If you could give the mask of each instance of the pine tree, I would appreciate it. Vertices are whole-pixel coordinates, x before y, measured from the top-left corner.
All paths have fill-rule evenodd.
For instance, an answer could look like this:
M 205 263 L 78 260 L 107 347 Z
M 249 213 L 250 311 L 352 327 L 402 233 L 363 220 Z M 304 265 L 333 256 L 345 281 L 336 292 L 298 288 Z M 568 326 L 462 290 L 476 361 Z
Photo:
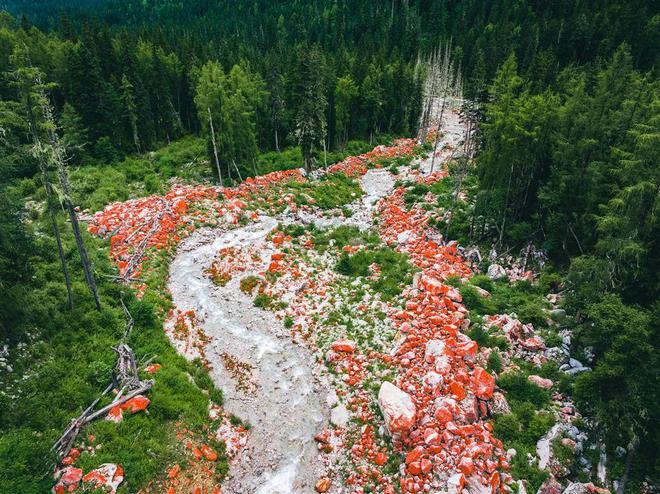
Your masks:
M 305 168 L 307 172 L 311 172 L 314 166 L 316 153 L 319 147 L 325 147 L 326 127 L 326 115 L 327 101 L 325 90 L 324 72 L 325 68 L 323 57 L 318 46 L 305 47 L 301 46 L 297 49 L 298 63 L 296 78 L 296 85 L 294 90 L 295 98 L 298 102 L 296 116 L 295 136 L 301 148 Z

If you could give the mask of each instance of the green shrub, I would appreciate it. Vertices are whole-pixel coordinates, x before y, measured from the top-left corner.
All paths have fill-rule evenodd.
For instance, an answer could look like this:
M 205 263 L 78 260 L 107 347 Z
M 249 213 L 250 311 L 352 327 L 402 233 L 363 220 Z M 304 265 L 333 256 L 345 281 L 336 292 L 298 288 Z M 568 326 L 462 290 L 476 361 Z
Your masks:
M 503 368 L 503 364 L 502 359 L 498 351 L 494 350 L 489 355 L 487 365 L 487 370 L 496 374 L 499 374 Z
M 387 247 L 383 247 L 376 250 L 363 249 L 353 254 L 342 253 L 334 269 L 341 274 L 352 277 L 366 277 L 371 274 L 369 266 L 375 263 L 380 269 L 380 274 L 376 280 L 367 280 L 374 290 L 380 293 L 384 300 L 390 300 L 399 295 L 404 287 L 412 282 L 412 275 L 413 269 L 407 256 Z
M 550 400 L 550 394 L 548 390 L 543 389 L 527 380 L 527 375 L 521 372 L 513 372 L 504 374 L 498 378 L 497 385 L 507 391 L 507 398 L 510 400 L 515 400 L 519 402 L 529 402 L 538 408 L 545 406 Z
M 241 291 L 247 294 L 251 294 L 259 283 L 261 279 L 257 276 L 253 275 L 249 275 L 241 279 L 239 286 Z

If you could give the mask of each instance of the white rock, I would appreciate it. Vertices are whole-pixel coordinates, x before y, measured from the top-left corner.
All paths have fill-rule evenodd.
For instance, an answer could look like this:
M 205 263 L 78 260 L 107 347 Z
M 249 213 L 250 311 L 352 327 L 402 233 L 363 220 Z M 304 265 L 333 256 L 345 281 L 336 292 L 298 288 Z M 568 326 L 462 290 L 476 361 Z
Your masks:
M 410 429 L 414 423 L 416 412 L 416 408 L 410 396 L 392 383 L 386 381 L 382 383 L 378 396 L 379 406 L 385 418 L 386 427 L 390 433 L 404 431 Z
M 347 424 L 350 417 L 349 413 L 347 409 L 344 405 L 340 403 L 331 410 L 330 420 L 332 424 L 338 427 L 343 427 Z
M 434 387 L 442 383 L 443 381 L 443 377 L 439 374 L 433 371 L 429 371 L 424 377 L 423 379 L 424 383 L 428 385 L 429 386 Z
M 497 264 L 492 264 L 488 267 L 487 274 L 487 275 L 490 279 L 495 280 L 500 279 L 506 277 L 506 272 L 503 267 Z
M 326 402 L 329 407 L 332 407 L 338 403 L 338 397 L 336 392 L 333 388 L 328 394 L 326 398 Z
M 400 245 L 407 243 L 410 238 L 411 232 L 412 231 L 407 230 L 406 231 L 399 233 L 397 237 L 397 243 Z
M 425 357 L 428 362 L 431 358 L 434 359 L 442 355 L 445 353 L 446 346 L 443 340 L 434 339 L 427 341 L 425 352 Z

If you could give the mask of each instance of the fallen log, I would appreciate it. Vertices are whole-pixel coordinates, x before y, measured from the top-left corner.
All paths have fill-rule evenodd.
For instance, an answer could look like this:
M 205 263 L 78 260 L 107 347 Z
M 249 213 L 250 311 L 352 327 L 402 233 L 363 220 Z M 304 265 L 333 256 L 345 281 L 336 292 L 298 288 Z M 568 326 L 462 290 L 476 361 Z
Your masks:
M 82 427 L 95 419 L 105 414 L 114 407 L 122 404 L 134 397 L 149 390 L 154 384 L 154 380 L 140 381 L 137 368 L 134 352 L 128 345 L 121 343 L 114 350 L 119 354 L 112 381 L 98 397 L 75 419 L 71 423 L 50 449 L 56 452 L 58 461 L 67 456 Z M 94 410 L 104 396 L 114 388 L 119 388 L 119 392 L 112 402 L 98 410 Z M 127 332 L 132 326 L 134 318 L 130 317 L 127 322 Z M 129 393 L 124 395 L 125 391 Z

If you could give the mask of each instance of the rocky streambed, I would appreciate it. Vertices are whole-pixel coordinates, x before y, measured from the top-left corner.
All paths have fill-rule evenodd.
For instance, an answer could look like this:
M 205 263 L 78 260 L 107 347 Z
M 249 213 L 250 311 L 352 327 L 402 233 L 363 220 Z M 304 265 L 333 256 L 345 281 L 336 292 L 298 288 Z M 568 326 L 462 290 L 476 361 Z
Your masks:
M 241 292 L 239 276 L 218 287 L 205 272 L 222 248 L 249 249 L 262 259 L 250 267 L 255 272 L 245 271 L 245 277 L 267 268 L 274 250 L 265 238 L 279 223 L 313 223 L 321 227 L 331 227 L 346 223 L 365 229 L 372 225 L 375 203 L 393 189 L 394 181 L 388 170 L 371 170 L 360 179 L 365 195 L 349 206 L 353 212 L 350 218 L 329 218 L 319 215 L 298 216 L 285 214 L 279 219 L 262 216 L 254 223 L 233 230 L 213 229 L 198 230 L 181 244 L 176 257 L 171 264 L 168 287 L 176 308 L 181 311 L 194 311 L 199 325 L 210 340 L 206 348 L 206 357 L 213 369 L 211 376 L 224 393 L 225 401 L 223 408 L 252 426 L 246 447 L 230 468 L 229 477 L 223 484 L 223 493 L 293 494 L 314 492 L 314 485 L 324 469 L 313 436 L 326 427 L 331 416 L 326 397 L 332 396 L 328 382 L 310 349 L 292 342 L 290 332 L 272 312 L 256 307 L 251 296 Z

